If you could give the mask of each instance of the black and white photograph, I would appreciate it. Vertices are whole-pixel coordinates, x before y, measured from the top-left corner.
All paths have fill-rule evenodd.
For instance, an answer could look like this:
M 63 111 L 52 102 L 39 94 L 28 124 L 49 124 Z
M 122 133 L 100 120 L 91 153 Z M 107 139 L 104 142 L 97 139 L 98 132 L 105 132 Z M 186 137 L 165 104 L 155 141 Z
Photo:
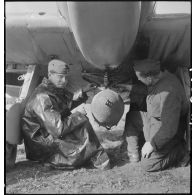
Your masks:
M 144 194 L 192 194 L 192 20 L 192 1 L 4 1 L 4 71 L 0 69 L 4 77 L 4 152 L 4 193 L 9 194 Z

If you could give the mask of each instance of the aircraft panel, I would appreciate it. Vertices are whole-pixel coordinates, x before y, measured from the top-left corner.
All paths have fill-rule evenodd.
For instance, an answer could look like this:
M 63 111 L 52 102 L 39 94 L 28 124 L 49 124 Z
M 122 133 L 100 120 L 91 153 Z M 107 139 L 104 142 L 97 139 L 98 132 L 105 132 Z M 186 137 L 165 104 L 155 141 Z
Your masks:
M 6 19 L 6 62 L 9 63 L 13 62 L 15 63 L 17 62 L 22 64 L 24 63 L 25 65 L 28 61 L 29 64 L 39 61 L 39 60 L 37 57 L 39 56 L 35 55 L 35 51 L 39 49 L 38 48 L 34 48 L 33 49 L 32 38 L 29 34 L 26 24 L 26 19 L 23 17 L 15 17 L 17 18 L 12 18 Z
M 150 43 L 149 46 L 149 53 L 148 58 L 156 59 L 162 61 L 166 59 L 171 56 L 176 60 L 182 62 L 181 66 L 190 66 L 191 46 L 190 48 L 191 40 L 191 27 L 190 15 L 186 16 L 168 17 L 155 17 L 146 23 L 142 31 L 143 34 L 148 38 Z

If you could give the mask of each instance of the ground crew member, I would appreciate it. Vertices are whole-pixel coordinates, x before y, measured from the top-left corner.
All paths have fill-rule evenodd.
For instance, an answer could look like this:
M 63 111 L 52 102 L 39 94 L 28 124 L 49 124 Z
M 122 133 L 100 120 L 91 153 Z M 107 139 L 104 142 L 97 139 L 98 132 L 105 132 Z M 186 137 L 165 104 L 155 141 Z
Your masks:
M 73 94 L 66 89 L 69 73 L 69 65 L 62 61 L 54 59 L 48 63 L 48 79 L 44 78 L 42 82 L 34 91 L 27 102 L 23 117 L 22 118 L 22 129 L 26 153 L 26 157 L 31 160 L 37 161 L 48 164 L 52 167 L 57 168 L 76 168 L 82 166 L 87 162 L 97 168 L 106 169 L 110 167 L 110 162 L 106 152 L 100 144 L 96 135 L 85 113 L 79 112 L 71 113 L 71 109 L 83 102 L 87 100 L 82 93 L 78 96 L 77 100 L 73 101 Z
M 186 150 L 186 144 L 184 140 L 184 134 L 188 124 L 184 121 L 188 110 L 188 106 L 185 94 L 184 89 L 177 77 L 166 70 L 164 72 L 160 71 L 160 63 L 154 60 L 147 59 L 145 60 L 135 61 L 134 68 L 137 78 L 147 86 L 148 92 L 146 100 L 147 110 L 146 112 L 140 111 L 130 111 L 126 120 L 127 123 L 125 131 L 126 139 L 128 144 L 127 148 L 129 157 L 131 162 L 138 162 L 142 155 L 141 164 L 145 171 L 157 171 L 165 169 L 171 166 L 177 166 L 178 162 L 182 162 L 184 166 L 188 164 L 189 160 L 189 156 Z M 144 137 L 144 141 L 141 151 L 140 148 L 139 141 L 141 138 L 141 132 L 143 132 Z

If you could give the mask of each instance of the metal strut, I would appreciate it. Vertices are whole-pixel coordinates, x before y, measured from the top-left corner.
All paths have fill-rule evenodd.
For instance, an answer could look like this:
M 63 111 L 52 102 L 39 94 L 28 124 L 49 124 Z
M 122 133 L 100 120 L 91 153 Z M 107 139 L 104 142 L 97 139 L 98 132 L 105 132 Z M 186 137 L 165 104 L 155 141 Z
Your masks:
M 104 78 L 104 87 L 107 88 L 109 84 L 109 77 L 108 79 L 109 73 L 109 66 L 107 65 L 105 65 L 105 69 Z

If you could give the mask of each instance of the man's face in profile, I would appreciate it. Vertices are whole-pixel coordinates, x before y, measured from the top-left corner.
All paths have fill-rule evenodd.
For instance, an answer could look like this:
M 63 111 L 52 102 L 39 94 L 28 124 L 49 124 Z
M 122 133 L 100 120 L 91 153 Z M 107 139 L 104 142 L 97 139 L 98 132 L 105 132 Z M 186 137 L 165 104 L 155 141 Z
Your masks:
M 58 88 L 65 88 L 68 82 L 68 74 L 51 73 L 49 73 L 49 77 L 48 75 L 50 81 Z
M 159 80 L 160 76 L 160 72 L 159 70 L 157 71 L 152 71 L 148 73 L 139 72 L 137 71 L 135 72 L 138 79 L 139 80 L 147 86 L 149 86 L 153 85 Z
M 138 79 L 139 80 L 147 86 L 150 86 L 152 82 L 152 80 L 150 76 L 146 76 L 146 75 L 140 72 L 136 72 L 138 71 L 135 72 Z

